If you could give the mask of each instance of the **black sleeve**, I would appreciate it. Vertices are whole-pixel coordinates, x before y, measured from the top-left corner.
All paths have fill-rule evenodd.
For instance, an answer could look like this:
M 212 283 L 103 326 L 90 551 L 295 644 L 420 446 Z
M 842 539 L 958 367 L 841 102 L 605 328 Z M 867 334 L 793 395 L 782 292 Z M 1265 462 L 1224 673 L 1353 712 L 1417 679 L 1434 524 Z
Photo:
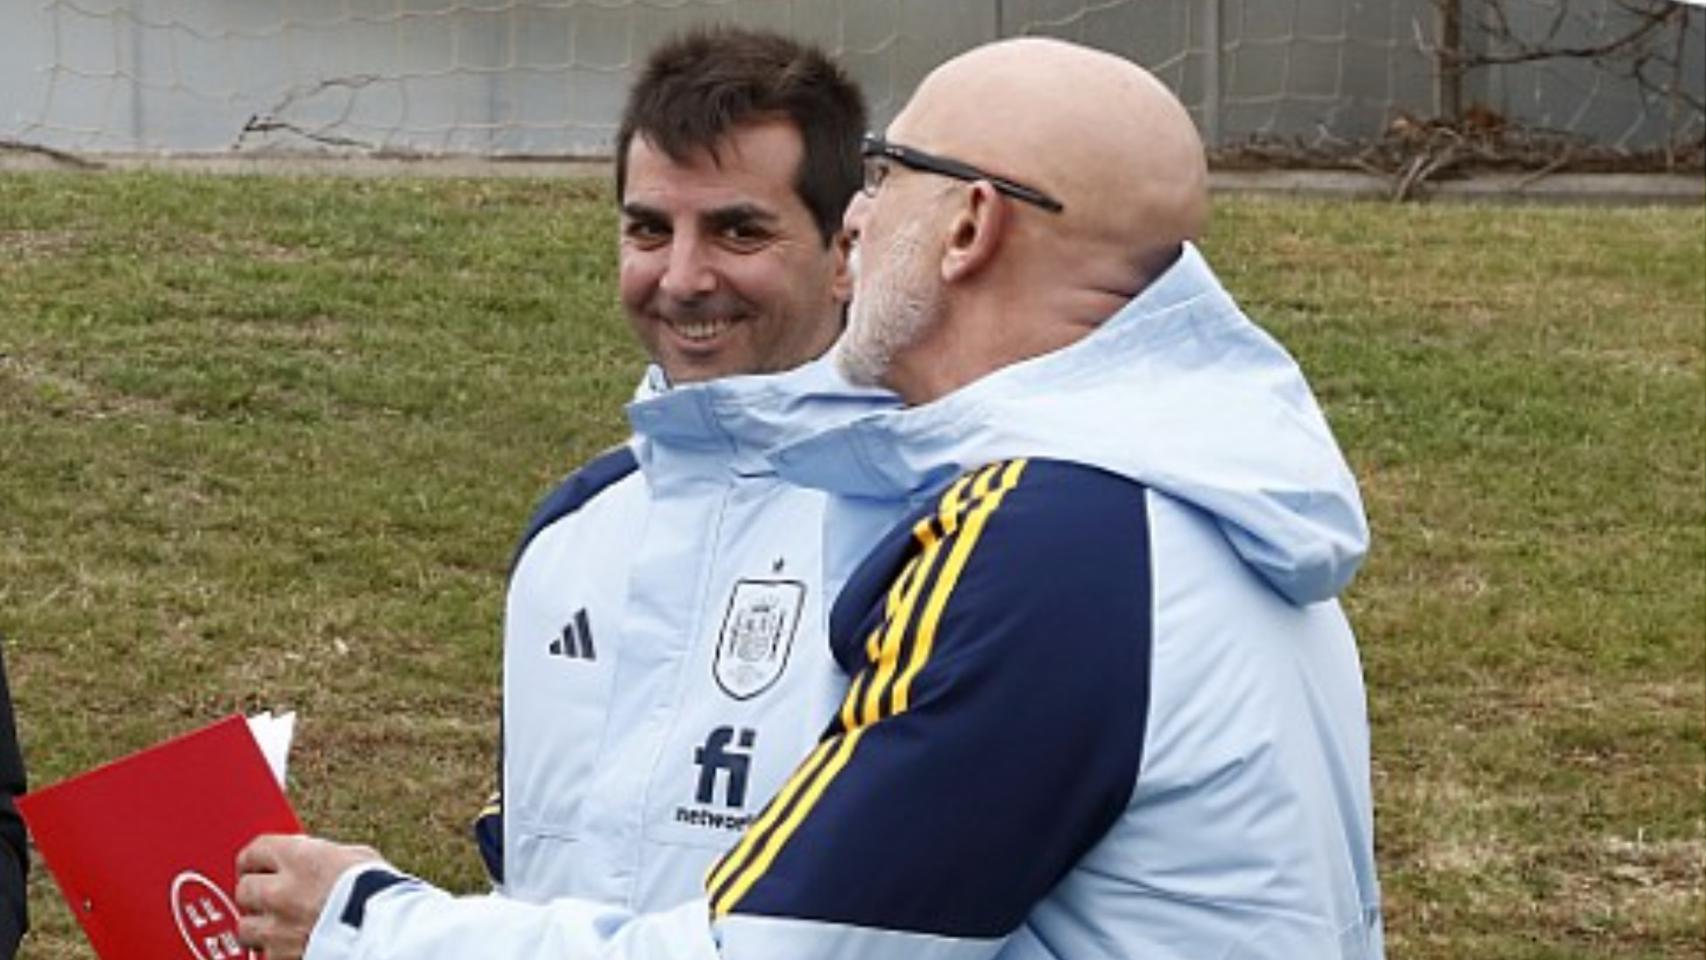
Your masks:
M 27 924 L 26 878 L 29 860 L 25 827 L 15 808 L 14 798 L 26 790 L 26 781 L 3 659 L 0 657 L 0 960 L 8 960 L 15 955 Z

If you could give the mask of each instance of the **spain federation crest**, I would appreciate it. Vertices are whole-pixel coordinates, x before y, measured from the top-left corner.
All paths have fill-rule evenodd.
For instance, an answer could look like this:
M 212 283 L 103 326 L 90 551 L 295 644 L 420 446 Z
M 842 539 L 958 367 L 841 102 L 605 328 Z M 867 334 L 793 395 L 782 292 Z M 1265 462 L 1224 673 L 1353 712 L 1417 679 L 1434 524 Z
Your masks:
M 805 585 L 801 581 L 768 579 L 764 580 L 742 579 L 735 584 L 719 637 L 713 665 L 715 679 L 723 691 L 737 700 L 751 699 L 774 685 L 785 669 L 804 603 Z

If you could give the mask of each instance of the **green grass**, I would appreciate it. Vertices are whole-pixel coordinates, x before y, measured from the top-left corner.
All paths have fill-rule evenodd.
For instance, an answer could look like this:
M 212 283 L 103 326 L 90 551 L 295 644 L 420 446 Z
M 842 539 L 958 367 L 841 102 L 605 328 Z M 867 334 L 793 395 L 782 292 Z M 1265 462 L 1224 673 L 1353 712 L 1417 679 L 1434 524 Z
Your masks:
M 290 706 L 302 714 L 292 796 L 312 830 L 375 843 L 403 865 L 466 891 L 481 883 L 464 825 L 490 786 L 496 728 L 500 596 L 509 550 L 530 505 L 562 472 L 623 435 L 620 410 L 642 362 L 613 303 L 613 215 L 602 185 L 564 182 L 268 179 L 49 175 L 0 175 L 0 617 L 31 777 L 43 785 L 235 710 Z M 1377 548 L 1347 600 L 1363 644 L 1373 719 L 1380 850 L 1393 958 L 1698 958 L 1702 945 L 1706 673 L 1706 217 L 1701 210 L 1595 210 L 1390 206 L 1223 200 L 1207 249 L 1232 291 L 1300 356 L 1363 483 Z M 33 959 L 90 957 L 44 872 L 32 880 Z

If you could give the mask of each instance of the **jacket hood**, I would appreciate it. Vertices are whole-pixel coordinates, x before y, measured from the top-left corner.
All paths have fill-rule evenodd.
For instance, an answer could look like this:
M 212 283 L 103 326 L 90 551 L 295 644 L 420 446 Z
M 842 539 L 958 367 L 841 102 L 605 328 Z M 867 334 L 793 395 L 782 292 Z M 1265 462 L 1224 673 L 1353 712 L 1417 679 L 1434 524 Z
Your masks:
M 1298 366 L 1280 345 L 1243 315 L 1195 248 L 1187 244 L 1176 264 L 1087 337 L 1063 349 L 1003 368 L 927 405 L 875 413 L 788 444 L 770 454 L 784 479 L 852 498 L 915 499 L 969 468 L 1011 457 L 1035 457 L 1077 462 L 1122 475 L 1211 514 L 1242 559 L 1291 602 L 1301 605 L 1333 598 L 1348 584 L 1366 554 L 1369 534 L 1356 483 Z

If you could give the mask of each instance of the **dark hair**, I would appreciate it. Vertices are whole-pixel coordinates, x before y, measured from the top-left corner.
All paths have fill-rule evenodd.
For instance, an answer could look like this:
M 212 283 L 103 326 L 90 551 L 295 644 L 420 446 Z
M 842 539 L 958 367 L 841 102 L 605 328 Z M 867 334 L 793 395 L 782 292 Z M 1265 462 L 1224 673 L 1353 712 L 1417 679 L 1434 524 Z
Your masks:
M 630 93 L 616 138 L 616 185 L 619 198 L 625 189 L 627 154 L 636 134 L 676 162 L 684 162 L 692 151 L 703 149 L 716 156 L 717 144 L 741 124 L 779 117 L 789 119 L 799 131 L 804 147 L 794 189 L 811 214 L 827 246 L 841 226 L 843 212 L 862 181 L 861 138 L 867 127 L 863 95 L 849 76 L 820 49 L 776 33 L 720 26 L 699 28 L 664 43 L 652 52 Z

